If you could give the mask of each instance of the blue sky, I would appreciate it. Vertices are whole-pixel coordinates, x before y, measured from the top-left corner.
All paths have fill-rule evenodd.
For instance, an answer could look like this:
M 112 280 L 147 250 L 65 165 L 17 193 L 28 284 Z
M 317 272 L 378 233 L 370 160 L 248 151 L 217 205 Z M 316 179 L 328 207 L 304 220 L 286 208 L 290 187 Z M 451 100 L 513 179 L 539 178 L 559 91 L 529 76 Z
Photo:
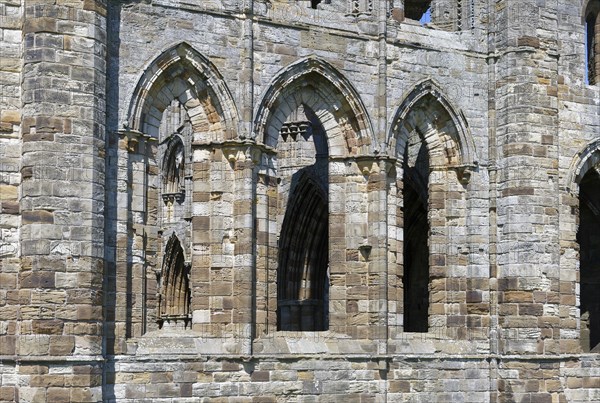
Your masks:
M 431 20 L 431 9 L 430 7 L 422 17 L 420 20 L 421 25 L 422 24 L 429 23 Z

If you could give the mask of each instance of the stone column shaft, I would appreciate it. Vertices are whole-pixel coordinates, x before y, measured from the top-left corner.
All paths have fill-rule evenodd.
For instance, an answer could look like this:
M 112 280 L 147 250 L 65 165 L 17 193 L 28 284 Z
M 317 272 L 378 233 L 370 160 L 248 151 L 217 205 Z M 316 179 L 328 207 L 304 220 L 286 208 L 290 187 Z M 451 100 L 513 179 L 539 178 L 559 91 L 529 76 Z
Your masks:
M 258 152 L 250 146 L 236 151 L 237 158 L 233 165 L 235 177 L 233 187 L 233 221 L 235 249 L 234 254 L 233 283 L 233 314 L 234 332 L 238 334 L 242 342 L 241 353 L 247 355 L 252 354 L 252 341 L 254 337 L 255 314 L 256 270 L 256 246 L 255 233 L 256 207 L 256 164 L 252 156 Z

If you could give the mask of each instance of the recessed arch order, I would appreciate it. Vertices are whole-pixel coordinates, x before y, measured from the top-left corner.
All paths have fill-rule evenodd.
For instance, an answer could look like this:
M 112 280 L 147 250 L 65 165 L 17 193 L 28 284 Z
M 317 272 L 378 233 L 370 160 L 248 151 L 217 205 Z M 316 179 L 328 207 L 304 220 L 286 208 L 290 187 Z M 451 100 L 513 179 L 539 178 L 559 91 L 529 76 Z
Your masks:
M 277 144 L 281 127 L 288 117 L 299 107 L 303 105 L 311 109 L 320 121 L 326 133 L 331 156 L 349 156 L 370 153 L 377 148 L 373 128 L 365 107 L 359 95 L 350 82 L 331 65 L 317 58 L 309 57 L 296 62 L 286 67 L 274 78 L 262 97 L 262 101 L 256 110 L 254 122 L 254 135 L 257 141 L 274 148 Z
M 412 132 L 417 130 L 424 140 L 430 153 L 432 167 L 441 166 L 456 168 L 475 168 L 478 164 L 475 145 L 466 121 L 462 113 L 450 103 L 438 84 L 429 79 L 416 84 L 400 104 L 393 118 L 388 139 L 389 147 L 398 158 L 402 159 L 405 147 Z
M 163 111 L 173 99 L 178 99 L 186 110 L 190 118 L 194 131 L 214 131 L 224 138 L 220 140 L 236 138 L 239 116 L 234 100 L 222 77 L 215 66 L 189 44 L 182 42 L 162 52 L 144 71 L 132 95 L 126 121 L 127 128 L 157 137 Z

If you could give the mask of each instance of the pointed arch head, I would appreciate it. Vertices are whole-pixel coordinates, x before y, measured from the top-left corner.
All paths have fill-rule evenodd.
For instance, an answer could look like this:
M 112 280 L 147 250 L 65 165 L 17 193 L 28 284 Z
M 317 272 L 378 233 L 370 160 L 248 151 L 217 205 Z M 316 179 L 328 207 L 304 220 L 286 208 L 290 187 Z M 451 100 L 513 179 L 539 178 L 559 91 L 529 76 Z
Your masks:
M 393 118 L 388 143 L 397 158 L 402 161 L 407 144 L 411 135 L 418 134 L 425 143 L 429 152 L 431 166 L 460 167 L 473 167 L 478 164 L 475 145 L 463 114 L 450 103 L 437 84 L 432 80 L 426 80 L 417 84 L 404 99 Z
M 182 265 L 185 261 L 185 253 L 180 241 L 177 235 L 173 232 L 169 238 L 165 247 L 163 262 L 163 276 L 168 275 L 173 268 L 174 264 L 177 260 L 181 260 Z
M 222 77 L 214 65 L 187 43 L 180 43 L 159 55 L 145 70 L 138 82 L 133 94 L 127 117 L 128 128 L 157 138 L 163 112 L 175 98 L 185 109 L 190 119 L 194 133 L 202 133 L 209 140 L 234 139 L 236 135 L 239 118 L 233 99 Z
M 265 145 L 276 148 L 282 126 L 297 109 L 303 107 L 312 110 L 326 132 L 329 154 L 333 156 L 347 156 L 361 153 L 370 153 L 377 148 L 372 126 L 364 105 L 359 95 L 348 80 L 331 65 L 319 59 L 310 57 L 299 61 L 285 68 L 271 83 L 256 111 L 254 122 L 254 136 Z
M 572 161 L 566 183 L 567 189 L 576 193 L 583 177 L 592 169 L 600 170 L 600 139 L 596 139 L 592 141 L 577 154 Z

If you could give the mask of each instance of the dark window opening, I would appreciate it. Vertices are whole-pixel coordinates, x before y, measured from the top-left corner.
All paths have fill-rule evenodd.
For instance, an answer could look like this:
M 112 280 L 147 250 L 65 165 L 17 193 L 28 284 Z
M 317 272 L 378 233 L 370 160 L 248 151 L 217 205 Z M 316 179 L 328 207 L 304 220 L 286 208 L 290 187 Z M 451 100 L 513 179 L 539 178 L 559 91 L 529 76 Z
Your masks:
M 404 291 L 404 332 L 428 332 L 429 294 L 429 258 L 428 239 L 429 235 L 428 206 L 429 161 L 427 148 L 420 140 L 408 145 L 404 160 L 404 180 L 403 189 L 404 211 L 404 247 L 403 251 L 404 261 L 403 287 Z
M 586 65 L 587 75 L 586 79 L 588 84 L 593 85 L 596 83 L 596 63 L 595 59 L 596 51 L 596 41 L 595 16 L 591 15 L 586 21 Z
M 600 298 L 598 291 L 600 287 L 600 233 L 598 229 L 600 225 L 600 174 L 596 169 L 592 169 L 585 175 L 580 184 L 580 211 L 577 238 L 580 248 L 580 293 L 581 341 L 583 351 L 600 351 Z
M 278 278 L 278 330 L 311 331 L 327 330 L 328 300 L 328 225 L 329 227 L 327 193 L 304 169 L 295 174 L 300 177 L 291 196 L 281 232 Z
M 317 9 L 318 4 L 322 3 L 321 2 L 321 0 L 311 0 L 311 8 L 316 9 Z
M 430 8 L 431 4 L 431 0 L 405 0 L 404 7 L 405 17 L 411 19 L 415 20 L 420 21 L 425 14 Z
M 586 43 L 586 82 L 591 85 L 594 85 L 600 83 L 600 2 L 596 1 L 590 3 L 585 15 Z
M 165 249 L 162 271 L 159 281 L 161 291 L 159 303 L 159 325 L 162 326 L 164 322 L 174 322 L 181 321 L 187 324 L 190 318 L 190 301 L 191 297 L 189 281 L 189 275 L 190 267 L 185 262 L 183 250 L 179 240 L 174 233 L 169 240 Z

